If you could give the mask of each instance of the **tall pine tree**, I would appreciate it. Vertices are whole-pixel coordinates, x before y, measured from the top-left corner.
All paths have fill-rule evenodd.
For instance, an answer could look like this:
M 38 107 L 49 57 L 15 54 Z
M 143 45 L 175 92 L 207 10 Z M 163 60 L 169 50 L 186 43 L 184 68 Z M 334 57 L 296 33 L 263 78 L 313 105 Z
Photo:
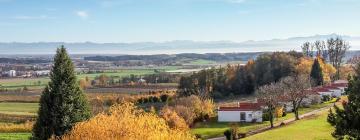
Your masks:
M 73 64 L 64 46 L 60 46 L 62 47 L 58 48 L 56 54 L 54 58 L 54 64 L 51 71 L 50 76 L 51 81 L 48 84 L 43 91 L 40 100 L 40 108 L 38 112 L 38 117 L 33 129 L 33 139 L 37 139 L 44 140 L 48 139 L 52 136 L 60 136 L 67 132 L 71 130 L 75 123 L 86 120 L 91 116 L 89 108 L 88 103 L 85 96 L 79 86 L 77 82 Z
M 335 138 L 340 139 L 344 139 L 359 140 L 360 138 L 360 64 L 359 62 L 356 66 L 355 70 L 355 74 L 351 80 L 349 81 L 348 90 L 347 88 L 346 92 L 348 95 L 348 100 L 347 102 L 343 102 L 343 109 L 337 106 L 334 106 L 335 112 L 335 114 L 331 111 L 328 117 L 328 119 L 329 123 L 335 126 L 335 130 L 332 134 Z
M 314 85 L 312 86 L 316 86 L 323 85 L 323 80 L 324 82 L 322 69 L 321 67 L 318 59 L 320 58 L 315 58 L 314 63 L 313 63 L 310 75 L 311 79 L 315 82 L 313 83 Z

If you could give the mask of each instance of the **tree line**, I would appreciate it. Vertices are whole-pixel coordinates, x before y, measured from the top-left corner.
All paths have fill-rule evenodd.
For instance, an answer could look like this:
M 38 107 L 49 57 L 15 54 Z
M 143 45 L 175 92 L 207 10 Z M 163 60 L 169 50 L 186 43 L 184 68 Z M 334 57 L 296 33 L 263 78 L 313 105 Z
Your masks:
M 312 86 L 317 86 L 325 84 L 340 78 L 340 67 L 344 60 L 345 52 L 349 49 L 349 45 L 344 39 L 343 41 L 340 37 L 328 39 L 327 41 L 317 41 L 313 43 L 308 42 L 304 43 L 301 47 L 303 51 L 301 53 L 297 51 L 265 53 L 260 55 L 254 60 L 249 60 L 245 65 L 228 65 L 224 67 L 206 69 L 192 74 L 183 76 L 180 78 L 178 90 L 180 96 L 196 95 L 215 98 L 214 99 L 226 97 L 233 95 L 248 95 L 253 94 L 258 87 L 275 82 L 277 82 L 282 78 L 293 75 L 305 74 L 311 76 Z M 317 50 L 313 51 L 315 47 Z
M 214 68 L 203 70 L 200 71 L 188 76 L 184 76 L 180 78 L 179 87 L 179 95 L 185 96 L 192 95 L 196 95 L 216 98 L 220 98 L 231 95 L 248 95 L 253 94 L 256 88 L 265 84 L 280 80 L 282 78 L 296 73 L 296 65 L 299 63 L 298 58 L 302 57 L 303 55 L 294 51 L 289 52 L 282 52 L 266 53 L 259 56 L 254 60 L 250 60 L 244 65 L 227 65 L 226 67 Z

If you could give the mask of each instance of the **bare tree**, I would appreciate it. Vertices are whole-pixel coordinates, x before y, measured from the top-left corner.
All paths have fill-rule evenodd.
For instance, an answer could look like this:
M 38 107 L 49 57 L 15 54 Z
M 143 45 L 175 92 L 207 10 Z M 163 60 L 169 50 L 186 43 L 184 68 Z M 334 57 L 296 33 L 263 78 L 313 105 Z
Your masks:
M 275 126 L 273 125 L 274 115 L 276 107 L 280 106 L 280 98 L 282 97 L 283 93 L 282 89 L 279 84 L 275 83 L 270 83 L 272 84 L 265 85 L 258 88 L 257 92 L 258 100 L 264 103 L 267 108 L 267 112 L 269 113 L 269 119 L 271 126 L 271 128 Z
M 343 40 L 342 38 L 338 37 L 336 39 L 332 38 L 328 39 L 327 42 L 327 47 L 329 56 L 329 60 L 331 64 L 335 67 L 337 71 L 335 77 L 333 78 L 338 79 L 339 79 L 340 73 L 339 69 L 341 64 L 342 63 L 345 56 L 346 51 L 350 48 L 349 43 Z
M 313 57 L 313 44 L 312 46 L 310 42 L 306 42 L 304 43 L 303 44 L 301 47 L 304 55 L 309 57 Z
M 295 76 L 291 76 L 283 78 L 280 82 L 281 86 L 283 89 L 286 99 L 292 103 L 295 116 L 295 119 L 298 120 L 300 119 L 299 116 L 298 110 L 301 104 L 305 98 L 307 98 L 308 93 L 307 89 L 310 88 L 310 81 L 308 77 L 309 76 L 301 75 L 297 75 Z
M 316 51 L 317 56 L 321 56 L 323 59 L 327 60 L 328 56 L 328 52 L 326 48 L 326 44 L 325 41 L 319 41 L 319 40 L 315 42 L 314 45 L 317 51 L 317 53 Z

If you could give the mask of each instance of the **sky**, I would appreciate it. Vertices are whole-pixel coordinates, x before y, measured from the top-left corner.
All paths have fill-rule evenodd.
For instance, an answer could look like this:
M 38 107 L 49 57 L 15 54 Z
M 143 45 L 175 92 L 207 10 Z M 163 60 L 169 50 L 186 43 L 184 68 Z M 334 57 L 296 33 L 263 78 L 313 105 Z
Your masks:
M 0 42 L 86 42 L 86 41 L 103 43 L 108 42 L 160 42 L 176 40 L 215 41 L 232 41 L 239 42 L 249 40 L 265 40 L 277 38 L 284 38 L 336 33 L 341 35 L 360 36 L 360 7 L 360 0 L 0 0 Z

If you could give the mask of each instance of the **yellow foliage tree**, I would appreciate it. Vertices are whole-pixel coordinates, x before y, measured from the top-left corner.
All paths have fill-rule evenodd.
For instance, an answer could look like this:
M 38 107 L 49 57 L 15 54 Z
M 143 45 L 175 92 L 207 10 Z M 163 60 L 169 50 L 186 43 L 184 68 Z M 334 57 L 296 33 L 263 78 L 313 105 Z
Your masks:
M 172 108 L 166 106 L 166 107 L 163 108 L 160 113 L 161 117 L 165 119 L 167 123 L 170 127 L 170 128 L 182 130 L 188 130 L 189 128 L 184 119 L 178 115 L 175 111 L 172 110 Z
M 282 117 L 283 113 L 283 107 L 276 107 L 275 110 L 275 117 L 280 118 Z
M 325 83 L 327 83 L 331 82 L 331 77 L 336 73 L 336 69 L 330 64 L 326 63 L 322 58 L 318 57 L 317 60 L 318 58 L 321 67 L 323 71 L 323 78 Z M 304 57 L 300 59 L 300 63 L 296 66 L 296 71 L 301 74 L 304 74 L 309 75 L 311 71 L 312 66 L 314 62 L 314 60 L 312 58 Z
M 99 114 L 87 121 L 78 123 L 73 127 L 72 131 L 62 137 L 61 139 L 66 140 L 84 140 L 82 139 L 91 140 L 135 140 L 139 139 L 148 140 L 159 140 L 163 139 L 180 140 L 191 140 L 196 138 L 190 133 L 188 129 L 184 130 L 178 129 L 173 129 L 168 126 L 165 120 L 156 115 L 152 113 L 148 113 L 141 109 L 136 108 L 133 103 L 124 103 L 122 104 L 118 104 L 111 107 L 108 114 L 104 113 Z

